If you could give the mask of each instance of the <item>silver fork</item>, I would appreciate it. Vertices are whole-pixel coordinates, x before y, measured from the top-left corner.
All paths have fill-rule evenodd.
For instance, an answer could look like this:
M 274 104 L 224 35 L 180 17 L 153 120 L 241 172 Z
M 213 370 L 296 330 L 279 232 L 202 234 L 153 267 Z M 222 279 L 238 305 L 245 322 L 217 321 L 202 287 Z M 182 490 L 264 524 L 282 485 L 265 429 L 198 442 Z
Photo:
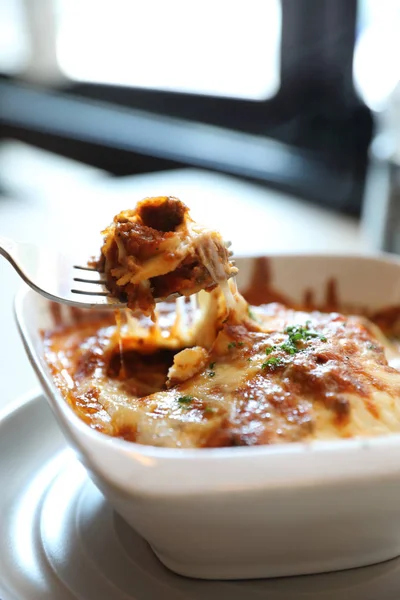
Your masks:
M 108 308 L 113 309 L 126 307 L 126 304 L 121 302 L 106 289 L 105 284 L 104 273 L 92 267 L 87 266 L 87 259 L 74 259 L 70 256 L 54 252 L 50 249 L 27 243 L 18 243 L 0 236 L 0 255 L 4 256 L 16 270 L 24 281 L 33 289 L 50 300 L 67 304 L 80 308 Z M 169 299 L 178 298 L 180 293 L 170 295 Z M 226 247 L 230 248 L 231 242 L 225 242 Z M 157 303 L 165 299 L 154 299 Z M 229 256 L 232 257 L 233 252 L 229 250 Z M 230 260 L 232 265 L 236 261 Z
M 114 297 L 110 293 L 105 287 L 104 274 L 93 267 L 86 266 L 87 259 L 77 259 L 28 243 L 18 243 L 0 236 L 0 252 L 12 265 L 27 284 L 36 291 L 51 300 L 64 303 L 81 308 L 122 308 L 127 306 Z

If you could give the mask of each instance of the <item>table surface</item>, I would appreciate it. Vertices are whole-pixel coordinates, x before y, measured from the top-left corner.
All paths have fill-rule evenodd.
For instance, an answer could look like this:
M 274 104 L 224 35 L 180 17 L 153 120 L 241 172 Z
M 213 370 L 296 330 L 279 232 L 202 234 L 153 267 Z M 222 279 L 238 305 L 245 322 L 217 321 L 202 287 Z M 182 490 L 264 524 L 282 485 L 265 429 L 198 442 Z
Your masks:
M 359 220 L 341 215 L 255 184 L 197 169 L 183 169 L 114 179 L 100 171 L 15 142 L 8 142 L 0 146 L 0 235 L 23 241 L 38 243 L 66 252 L 72 247 L 76 253 L 78 244 L 85 256 L 95 254 L 101 242 L 99 232 L 119 210 L 134 206 L 137 200 L 150 195 L 176 195 L 191 207 L 195 218 L 220 230 L 226 239 L 232 240 L 235 254 L 295 252 L 362 253 L 369 252 L 370 248 L 362 233 Z M 2 343 L 0 347 L 0 407 L 38 384 L 26 357 L 14 322 L 13 311 L 13 297 L 22 283 L 7 261 L 0 259 L 0 328 Z

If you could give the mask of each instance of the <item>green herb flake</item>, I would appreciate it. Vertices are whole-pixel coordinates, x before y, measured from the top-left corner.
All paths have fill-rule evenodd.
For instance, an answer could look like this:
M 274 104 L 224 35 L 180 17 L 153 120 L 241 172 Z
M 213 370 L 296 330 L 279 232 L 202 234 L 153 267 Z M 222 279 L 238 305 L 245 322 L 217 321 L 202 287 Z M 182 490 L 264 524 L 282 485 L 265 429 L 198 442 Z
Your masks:
M 282 359 L 278 357 L 270 357 L 267 361 L 262 364 L 262 368 L 265 368 L 269 366 L 278 366 L 282 364 Z
M 243 347 L 244 346 L 244 342 L 238 342 L 237 345 L 239 347 Z
M 252 362 L 252 358 L 248 358 L 248 360 L 247 358 L 248 362 Z
M 287 352 L 288 354 L 292 355 L 298 352 L 299 351 L 295 345 L 288 342 L 289 343 L 285 343 L 281 344 L 280 348 Z
M 217 408 L 216 410 L 215 408 L 210 406 L 206 406 L 204 409 L 204 413 L 213 413 L 217 412 Z
M 249 305 L 248 310 L 248 315 L 252 320 L 256 320 L 256 318 L 252 310 L 251 309 Z
M 230 342 L 228 345 L 228 349 L 230 349 L 236 347 L 236 342 Z
M 209 377 L 214 377 L 215 375 L 215 371 L 211 371 L 208 373 Z
M 300 325 L 287 326 L 284 332 L 289 336 L 289 345 L 294 346 L 296 351 L 300 351 L 299 350 L 296 345 L 298 341 L 307 341 L 314 338 L 318 338 L 325 342 L 327 341 L 327 338 L 319 333 L 308 328 L 312 324 L 308 320 L 305 327 Z
M 265 350 L 266 355 L 268 355 L 272 353 L 276 348 L 276 347 L 274 344 L 273 346 L 267 347 Z
M 182 405 L 186 405 L 191 403 L 193 399 L 193 396 L 187 395 L 186 395 L 178 398 L 178 403 Z
M 214 369 L 216 362 L 213 362 L 209 364 L 209 368 L 210 370 Z

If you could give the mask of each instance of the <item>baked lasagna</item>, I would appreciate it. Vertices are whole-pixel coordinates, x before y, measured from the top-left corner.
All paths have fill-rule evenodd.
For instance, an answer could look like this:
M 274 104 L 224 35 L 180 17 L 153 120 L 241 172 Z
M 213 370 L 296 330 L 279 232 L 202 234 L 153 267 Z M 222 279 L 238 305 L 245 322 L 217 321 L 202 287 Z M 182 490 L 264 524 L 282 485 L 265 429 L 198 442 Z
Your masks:
M 174 296 L 189 296 L 202 289 L 212 290 L 216 285 L 222 285 L 231 277 L 236 274 L 236 269 L 230 259 L 230 254 L 220 234 L 204 227 L 193 221 L 185 204 L 175 197 L 154 197 L 145 199 L 138 203 L 135 209 L 122 211 L 114 217 L 112 224 L 103 231 L 104 241 L 97 267 L 105 273 L 106 285 L 113 295 L 133 310 L 139 310 L 142 314 L 154 316 L 155 302 Z
M 187 237 L 192 226 L 185 206 L 175 199 L 163 198 L 142 203 L 134 210 L 117 216 L 102 253 L 110 278 L 120 277 L 114 290 L 128 294 L 135 309 L 101 314 L 90 313 L 70 326 L 60 326 L 44 334 L 45 354 L 56 384 L 76 414 L 91 427 L 108 435 L 143 444 L 176 448 L 193 448 L 243 446 L 381 435 L 400 431 L 400 373 L 387 362 L 399 356 L 395 345 L 390 340 L 390 322 L 398 328 L 398 319 L 388 313 L 371 319 L 333 311 L 334 294 L 330 293 L 325 310 L 315 310 L 309 296 L 305 306 L 292 306 L 274 291 L 270 302 L 252 307 L 237 290 L 233 279 L 227 280 L 231 272 L 222 238 L 217 234 L 212 235 L 224 273 L 219 286 L 202 253 L 208 242 L 192 243 L 196 235 L 203 236 L 198 229 Z M 144 280 L 151 300 L 178 290 L 181 295 L 203 287 L 192 300 L 183 296 L 174 301 L 157 303 L 152 320 L 139 299 L 142 293 L 134 288 Z M 243 296 L 261 299 L 254 289 Z M 131 279 L 136 268 L 141 275 Z M 125 276 L 118 265 L 128 270 Z M 259 289 L 267 283 L 264 277 Z

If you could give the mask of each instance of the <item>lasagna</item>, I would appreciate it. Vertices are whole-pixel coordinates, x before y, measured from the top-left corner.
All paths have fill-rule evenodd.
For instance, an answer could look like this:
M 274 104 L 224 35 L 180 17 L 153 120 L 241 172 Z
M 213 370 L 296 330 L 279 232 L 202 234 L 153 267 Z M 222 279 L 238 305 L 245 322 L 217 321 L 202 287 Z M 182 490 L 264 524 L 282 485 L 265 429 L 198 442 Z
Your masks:
M 139 319 L 124 322 L 118 329 L 110 316 L 54 331 L 45 336 L 46 355 L 56 383 L 75 412 L 92 427 L 107 434 L 144 444 L 183 448 L 252 445 L 305 440 L 344 438 L 375 435 L 400 431 L 400 373 L 387 364 L 381 333 L 366 318 L 335 313 L 307 312 L 291 309 L 279 304 L 268 304 L 250 313 L 254 316 L 239 322 L 230 319 L 211 329 L 209 340 L 204 334 L 204 323 L 194 318 L 191 329 L 181 331 L 172 305 L 160 305 L 159 322 L 149 324 Z
M 220 234 L 201 226 L 191 219 L 187 206 L 175 197 L 154 197 L 145 199 L 138 203 L 135 209 L 122 211 L 114 217 L 112 224 L 103 231 L 104 241 L 100 258 L 96 265 L 104 273 L 108 290 L 129 308 L 154 317 L 155 302 L 174 296 L 189 296 L 203 289 L 211 290 L 218 285 L 224 285 L 237 271 L 230 259 L 230 254 Z
M 135 267 L 147 275 L 146 289 L 151 291 L 151 299 L 167 296 L 178 290 L 183 296 L 174 301 L 159 302 L 150 319 L 148 309 L 140 310 L 138 289 L 131 298 L 136 311 L 127 309 L 116 313 L 91 314 L 70 326 L 60 326 L 44 334 L 45 355 L 57 386 L 77 415 L 91 427 L 108 435 L 143 444 L 176 448 L 193 448 L 243 446 L 381 435 L 400 431 L 400 372 L 388 364 L 388 359 L 398 361 L 398 350 L 389 340 L 391 323 L 398 328 L 397 316 L 386 312 L 371 318 L 342 314 L 333 308 L 333 294 L 324 310 L 315 310 L 309 297 L 305 306 L 293 306 L 275 291 L 270 292 L 270 303 L 250 307 L 244 296 L 261 299 L 252 289 L 242 296 L 237 290 L 233 279 L 228 280 L 229 269 L 225 247 L 220 236 L 214 233 L 216 253 L 225 271 L 219 285 L 202 253 L 203 242 L 193 244 L 193 235 L 187 242 L 187 230 L 191 228 L 186 207 L 174 199 L 164 198 L 144 202 L 126 217 L 117 217 L 113 227 L 124 226 L 116 238 L 116 231 L 105 242 L 104 258 L 111 258 L 107 267 L 110 277 L 125 276 L 116 267 L 132 256 Z M 115 282 L 128 295 L 143 277 Z M 151 267 L 152 256 L 164 266 L 171 260 L 172 269 L 162 275 Z M 166 245 L 153 248 L 154 232 L 159 232 Z M 176 275 L 158 287 L 156 279 L 175 271 Z M 203 287 L 193 299 L 185 298 L 185 294 Z M 171 252 L 170 239 L 179 255 Z M 178 243 L 173 237 L 183 231 Z M 142 253 L 150 242 L 149 254 Z M 158 253 L 167 248 L 166 257 Z M 172 220 L 165 218 L 164 207 Z M 121 242 L 124 250 L 118 255 Z

